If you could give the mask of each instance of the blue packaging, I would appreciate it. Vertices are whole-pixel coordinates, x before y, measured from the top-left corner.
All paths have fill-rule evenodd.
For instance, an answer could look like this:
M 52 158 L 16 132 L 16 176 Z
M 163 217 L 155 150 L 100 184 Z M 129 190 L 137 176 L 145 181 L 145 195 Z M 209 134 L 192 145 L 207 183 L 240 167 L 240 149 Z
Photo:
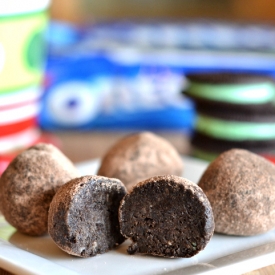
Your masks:
M 109 78 L 111 68 L 109 62 L 104 58 L 97 55 L 77 55 L 69 56 L 66 55 L 50 57 L 45 84 L 45 91 L 42 100 L 42 106 L 39 120 L 42 128 L 47 130 L 66 129 L 90 129 L 94 122 L 94 120 L 97 116 L 101 107 L 102 99 L 109 89 L 110 83 Z
M 50 40 L 50 48 L 45 89 L 39 121 L 41 127 L 46 130 L 106 130 L 114 129 L 131 130 L 143 129 L 154 130 L 175 130 L 191 132 L 195 117 L 195 113 L 193 104 L 180 93 L 186 86 L 185 74 L 192 72 L 217 71 L 251 72 L 275 75 L 275 51 L 274 45 L 275 37 L 275 28 L 271 26 L 242 24 L 227 22 L 219 22 L 208 20 L 187 20 L 180 22 L 164 22 L 160 21 L 142 22 L 132 21 L 104 22 L 80 28 L 52 25 L 53 31 Z M 257 40 L 252 39 L 256 34 L 262 38 Z

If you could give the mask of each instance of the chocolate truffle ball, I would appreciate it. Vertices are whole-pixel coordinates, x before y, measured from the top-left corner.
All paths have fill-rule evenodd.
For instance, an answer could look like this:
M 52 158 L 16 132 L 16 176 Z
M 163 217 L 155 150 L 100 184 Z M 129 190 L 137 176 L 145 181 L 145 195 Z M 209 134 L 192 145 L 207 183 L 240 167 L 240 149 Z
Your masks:
M 179 257 L 191 257 L 196 254 L 204 248 L 212 237 L 214 230 L 214 223 L 212 211 L 209 201 L 203 192 L 200 187 L 188 180 L 177 176 L 169 175 L 163 175 L 150 178 L 137 184 L 123 199 L 119 210 L 119 217 L 122 234 L 132 240 L 132 244 L 128 247 L 128 254 L 140 253 L 172 258 Z
M 69 159 L 55 147 L 53 145 L 40 143 L 19 154 L 9 165 L 2 175 L 0 179 L 1 210 L 6 220 L 19 231 L 26 234 L 36 236 L 41 235 L 47 232 L 48 211 L 50 203 L 55 193 L 59 187 L 69 180 L 79 175 L 76 169 Z
M 100 176 L 84 176 L 70 181 L 59 189 L 54 197 L 50 206 L 49 215 L 49 233 L 53 240 L 61 249 L 70 254 L 81 257 L 89 257 L 104 253 L 123 242 L 126 239 L 121 235 L 118 218 L 118 210 L 120 203 L 126 192 L 125 186 L 117 179 L 111 179 Z
M 211 163 L 202 176 L 198 184 L 203 190 L 207 196 L 211 204 L 213 210 L 215 222 L 215 231 L 221 233 L 233 235 L 253 235 L 263 233 L 275 228 L 275 167 L 272 163 L 261 157 L 248 151 L 239 149 L 233 149 L 223 153 Z
M 141 132 L 143 133 L 134 134 L 127 136 L 118 141 L 106 154 L 103 159 L 97 175 L 120 179 L 125 185 L 129 191 L 137 183 L 150 177 L 159 175 L 170 174 L 181 176 L 183 171 L 183 165 L 182 160 L 175 148 L 166 140 L 150 132 Z

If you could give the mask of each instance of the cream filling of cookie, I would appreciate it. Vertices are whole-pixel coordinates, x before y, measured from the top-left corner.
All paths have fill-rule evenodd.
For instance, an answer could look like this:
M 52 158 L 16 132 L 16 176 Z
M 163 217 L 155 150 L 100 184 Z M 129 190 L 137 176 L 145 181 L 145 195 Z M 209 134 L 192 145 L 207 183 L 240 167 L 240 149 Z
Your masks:
M 223 139 L 228 140 L 247 140 L 247 139 L 251 140 L 274 139 L 275 137 L 275 122 L 257 122 L 253 121 L 249 122 L 239 121 L 230 121 L 218 119 L 210 117 L 203 115 L 198 115 L 196 123 L 196 127 L 197 131 L 209 136 Z
M 275 95 L 275 85 L 270 82 L 259 83 L 231 84 L 210 84 L 191 82 L 188 91 L 189 94 L 195 97 L 209 100 L 225 102 L 237 104 L 256 104 L 265 103 L 269 102 L 273 100 Z

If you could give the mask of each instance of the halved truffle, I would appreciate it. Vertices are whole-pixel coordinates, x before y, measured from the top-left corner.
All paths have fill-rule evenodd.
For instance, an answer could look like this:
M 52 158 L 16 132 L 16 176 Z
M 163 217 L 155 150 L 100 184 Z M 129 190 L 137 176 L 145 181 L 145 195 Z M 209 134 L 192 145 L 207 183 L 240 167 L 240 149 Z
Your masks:
M 69 254 L 81 257 L 89 257 L 104 253 L 122 243 L 125 239 L 120 232 L 118 217 L 118 210 L 120 203 L 126 192 L 125 186 L 117 179 L 111 179 L 100 176 L 84 176 L 70 181 L 60 188 L 54 197 L 50 206 L 49 215 L 49 233 L 57 246 Z
M 36 236 L 41 235 L 47 232 L 48 210 L 51 201 L 58 188 L 69 180 L 78 176 L 78 172 L 70 160 L 53 145 L 40 143 L 19 154 L 9 165 L 0 178 L 0 187 L 1 211 L 7 221 L 19 231 L 26 234 Z
M 137 184 L 130 193 L 126 195 L 122 201 L 119 211 L 119 217 L 122 234 L 126 237 L 131 238 L 132 243 L 128 250 L 128 254 L 140 253 L 172 258 L 177 257 L 191 257 L 203 249 L 212 237 L 214 229 L 214 223 L 212 211 L 209 201 L 199 186 L 184 178 L 171 175 L 163 175 L 150 178 Z
M 125 137 L 118 141 L 106 154 L 103 158 L 99 170 L 97 174 L 108 177 L 120 179 L 129 191 L 132 187 L 139 182 L 148 178 L 159 175 L 170 174 L 181 176 L 183 172 L 183 163 L 180 156 L 176 150 L 167 140 L 149 132 L 142 132 L 137 134 L 133 134 Z
M 212 206 L 215 222 L 215 232 L 233 235 L 253 235 L 263 233 L 275 228 L 275 166 L 270 162 L 260 156 L 245 150 L 239 149 L 233 149 L 223 153 L 210 164 L 202 176 L 198 184 L 203 190 L 207 196 Z

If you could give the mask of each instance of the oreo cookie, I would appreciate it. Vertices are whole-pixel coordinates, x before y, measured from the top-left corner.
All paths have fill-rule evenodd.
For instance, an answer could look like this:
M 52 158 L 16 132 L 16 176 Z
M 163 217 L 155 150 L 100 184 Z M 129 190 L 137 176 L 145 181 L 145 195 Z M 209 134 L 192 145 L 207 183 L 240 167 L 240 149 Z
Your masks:
M 221 73 L 204 73 L 190 74 L 186 76 L 189 84 L 184 92 L 185 95 L 191 98 L 195 101 L 197 108 L 204 109 L 220 108 L 228 110 L 246 112 L 250 113 L 254 111 L 261 112 L 265 110 L 266 108 L 273 109 L 273 103 L 275 92 L 274 79 L 268 76 L 248 73 L 230 73 L 223 72 Z
M 220 153 L 234 148 L 244 149 L 264 156 L 267 156 L 275 153 L 275 139 L 267 140 L 246 140 L 236 141 L 220 139 L 207 136 L 198 132 L 194 132 L 191 142 L 193 149 L 193 155 L 199 158 L 204 159 L 210 161 L 214 160 Z
M 191 257 L 203 250 L 213 235 L 214 227 L 214 221 L 211 206 L 203 191 L 195 184 L 186 179 L 177 176 L 169 175 L 163 175 L 150 178 L 137 184 L 124 198 L 119 209 L 119 217 L 121 232 L 124 236 L 131 239 L 132 243 L 127 250 L 129 254 L 139 253 L 172 258 L 179 257 Z
M 271 77 L 263 75 L 232 73 L 205 73 L 201 74 L 195 74 L 187 76 L 189 80 L 189 87 L 184 93 L 195 101 L 197 113 L 197 117 L 191 142 L 193 146 L 193 155 L 211 161 L 221 153 L 232 148 L 246 149 L 261 154 L 265 154 L 271 151 L 275 151 L 275 106 L 272 104 L 275 97 L 275 82 Z

